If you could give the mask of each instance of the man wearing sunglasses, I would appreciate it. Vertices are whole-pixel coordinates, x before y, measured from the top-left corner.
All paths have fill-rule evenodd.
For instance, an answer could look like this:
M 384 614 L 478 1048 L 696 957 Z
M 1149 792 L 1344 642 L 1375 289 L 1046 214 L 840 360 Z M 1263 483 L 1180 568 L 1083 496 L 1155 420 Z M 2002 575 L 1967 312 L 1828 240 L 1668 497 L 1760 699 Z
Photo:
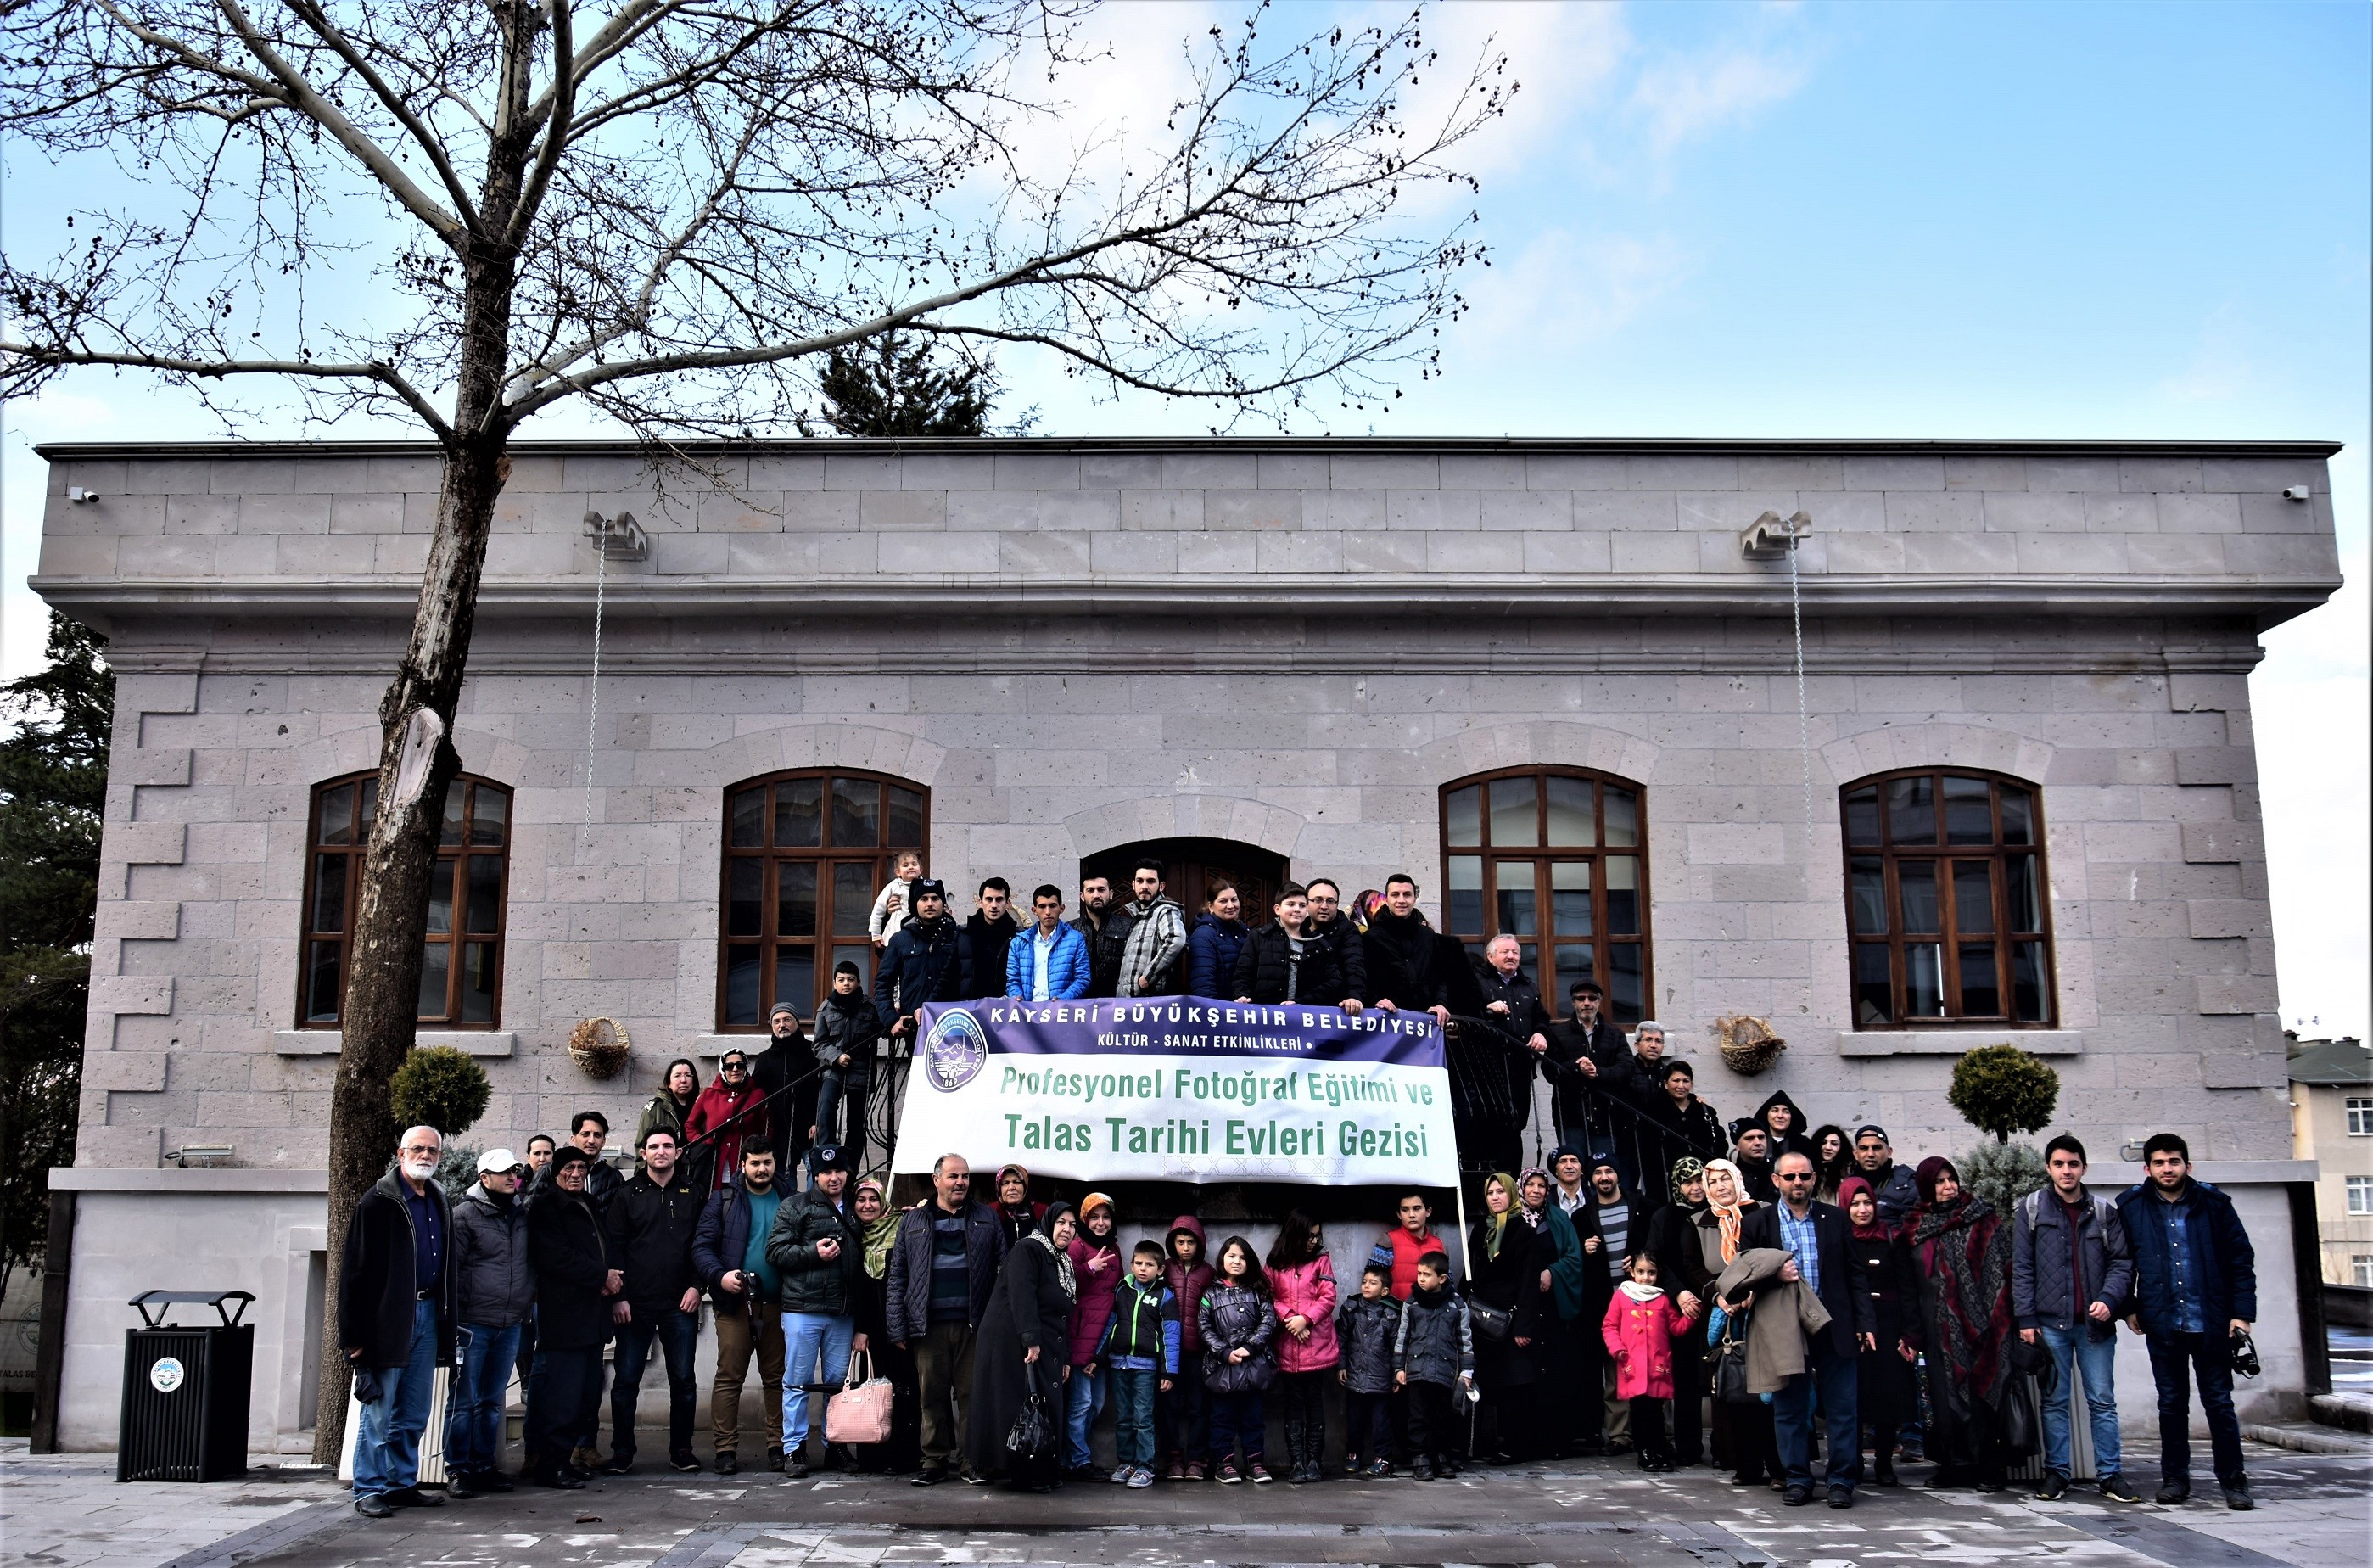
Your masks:
M 487 1151 L 477 1162 L 478 1180 L 452 1208 L 452 1264 L 456 1271 L 462 1362 L 449 1398 L 446 1436 L 447 1495 L 459 1499 L 514 1490 L 499 1470 L 505 1388 L 533 1301 L 533 1280 L 528 1257 L 525 1213 L 518 1199 L 529 1166 L 506 1147 Z
M 1808 1287 L 1829 1313 L 1829 1326 L 1806 1335 L 1806 1371 L 1790 1377 L 1771 1398 L 1777 1444 L 1784 1472 L 1783 1504 L 1803 1506 L 1811 1497 L 1810 1444 L 1816 1387 L 1829 1443 L 1824 1481 L 1830 1508 L 1850 1508 L 1862 1473 L 1858 1401 L 1858 1357 L 1861 1350 L 1876 1346 L 1876 1322 L 1865 1276 L 1849 1244 L 1849 1224 L 1841 1209 L 1816 1200 L 1816 1171 L 1810 1157 L 1794 1150 L 1781 1155 L 1774 1173 L 1780 1201 L 1749 1210 L 1740 1227 L 1739 1249 L 1779 1248 L 1791 1255 L 1779 1278 Z

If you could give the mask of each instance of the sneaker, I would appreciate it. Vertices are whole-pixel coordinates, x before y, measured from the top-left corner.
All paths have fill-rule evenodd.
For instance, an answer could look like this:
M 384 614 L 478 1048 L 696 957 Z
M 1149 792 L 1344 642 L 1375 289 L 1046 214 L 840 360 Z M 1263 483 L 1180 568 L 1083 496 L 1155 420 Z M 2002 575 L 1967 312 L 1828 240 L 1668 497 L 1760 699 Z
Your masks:
M 948 1473 L 943 1467 L 927 1466 L 911 1478 L 910 1485 L 918 1487 L 931 1487 L 945 1482 Z
M 2163 1485 L 2156 1494 L 2155 1501 L 2161 1505 L 2179 1505 L 2189 1502 L 2192 1494 L 2189 1483 Z
M 354 1507 L 357 1514 L 368 1518 L 387 1518 L 395 1511 L 383 1493 L 360 1494 L 355 1499 Z
M 2100 1487 L 2103 1497 L 2110 1501 L 2122 1503 L 2137 1503 L 2141 1501 L 2139 1493 L 2121 1475 L 2113 1474 L 2101 1480 Z
M 1111 1472 L 1107 1479 L 1112 1484 L 1128 1485 L 1133 1480 L 1136 1471 L 1134 1467 L 1123 1464 Z
M 2064 1497 L 2069 1489 L 2068 1479 L 2055 1471 L 2048 1471 L 2033 1494 L 2036 1499 L 2045 1501 L 2057 1501 Z
M 1173 1454 L 1169 1458 L 1164 1470 L 1163 1479 L 1172 1482 L 1182 1481 L 1186 1479 L 1184 1460 L 1180 1455 Z
M 1237 1466 L 1235 1459 L 1232 1456 L 1220 1461 L 1217 1471 L 1217 1480 L 1222 1484 L 1236 1484 L 1242 1481 L 1244 1478 Z
M 1131 1489 L 1140 1489 L 1149 1488 L 1153 1485 L 1155 1478 L 1151 1469 L 1145 1467 L 1139 1467 L 1133 1470 L 1127 1483 Z
M 1251 1480 L 1257 1484 L 1267 1484 L 1271 1482 L 1274 1479 L 1261 1459 L 1256 1458 L 1248 1462 L 1247 1472 Z
M 1356 1478 L 1363 1473 L 1367 1467 L 1357 1455 L 1347 1455 L 1342 1470 L 1344 1476 Z
M 1373 1461 L 1365 1472 L 1369 1478 L 1378 1480 L 1390 1479 L 1394 1473 L 1390 1459 L 1380 1457 Z
M 632 1453 L 618 1453 L 614 1451 L 612 1457 L 598 1468 L 601 1473 L 612 1475 L 623 1475 L 630 1473 L 634 1467 L 634 1457 Z
M 2232 1511 L 2250 1511 L 2254 1509 L 2254 1501 L 2250 1492 L 2247 1480 L 2243 1480 L 2235 1483 L 2224 1485 L 2222 1491 L 2227 1507 Z
M 1209 1471 L 1206 1462 L 1201 1460 L 1191 1460 L 1186 1463 L 1184 1479 L 1190 1482 L 1202 1482 L 1208 1479 Z
M 731 1476 L 739 1472 L 738 1456 L 734 1450 L 725 1450 L 717 1453 L 714 1457 L 714 1469 L 719 1476 Z
M 685 1449 L 672 1454 L 670 1459 L 671 1468 L 680 1473 L 695 1473 L 699 1471 L 702 1468 L 693 1450 Z

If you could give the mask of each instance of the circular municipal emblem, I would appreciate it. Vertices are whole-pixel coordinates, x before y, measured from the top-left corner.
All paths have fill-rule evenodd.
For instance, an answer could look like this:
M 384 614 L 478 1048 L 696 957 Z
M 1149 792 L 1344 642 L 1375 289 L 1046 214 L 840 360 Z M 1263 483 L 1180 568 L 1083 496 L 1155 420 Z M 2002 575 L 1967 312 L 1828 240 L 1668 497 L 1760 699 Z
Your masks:
M 169 1356 L 160 1358 L 152 1364 L 147 1375 L 153 1388 L 159 1393 L 170 1394 L 179 1389 L 185 1380 L 185 1369 L 178 1359 Z
M 959 1008 L 941 1013 L 932 1025 L 924 1043 L 925 1069 L 929 1081 L 938 1091 L 953 1092 L 967 1084 L 985 1064 L 988 1049 L 984 1031 L 971 1013 Z

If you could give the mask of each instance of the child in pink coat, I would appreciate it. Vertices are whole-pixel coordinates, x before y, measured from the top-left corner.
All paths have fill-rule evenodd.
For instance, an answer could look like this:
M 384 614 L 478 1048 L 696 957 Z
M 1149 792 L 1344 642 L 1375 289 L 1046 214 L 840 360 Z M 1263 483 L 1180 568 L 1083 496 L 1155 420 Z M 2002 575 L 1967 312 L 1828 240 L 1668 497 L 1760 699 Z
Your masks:
M 1677 1466 L 1666 1439 L 1665 1403 L 1674 1397 L 1672 1346 L 1674 1338 L 1688 1331 L 1691 1322 L 1658 1285 L 1655 1258 L 1642 1249 L 1627 1259 L 1627 1278 L 1614 1293 L 1602 1324 L 1603 1340 L 1617 1370 L 1617 1397 L 1630 1400 L 1630 1428 L 1643 1471 L 1672 1471 Z
M 1285 1215 L 1267 1261 L 1280 1329 L 1274 1337 L 1284 1404 L 1290 1483 L 1301 1484 L 1323 1480 L 1324 1439 L 1323 1397 L 1341 1357 L 1334 1315 L 1338 1292 L 1320 1225 L 1297 1209 Z

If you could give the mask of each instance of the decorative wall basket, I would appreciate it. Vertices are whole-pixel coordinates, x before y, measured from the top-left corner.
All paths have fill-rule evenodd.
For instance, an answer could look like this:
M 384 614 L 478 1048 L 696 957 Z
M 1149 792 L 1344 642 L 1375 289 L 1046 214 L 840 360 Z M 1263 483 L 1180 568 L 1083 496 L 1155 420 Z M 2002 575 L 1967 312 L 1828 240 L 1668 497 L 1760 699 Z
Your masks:
M 1725 1015 L 1710 1026 L 1719 1044 L 1721 1056 L 1729 1069 L 1745 1075 L 1757 1075 L 1770 1069 L 1785 1049 L 1785 1041 L 1773 1032 L 1769 1021 L 1749 1015 Z
M 568 1052 L 577 1066 L 593 1079 L 604 1080 L 614 1077 L 625 1069 L 630 1057 L 631 1042 L 627 1030 L 616 1021 L 606 1016 L 585 1019 L 575 1027 L 568 1039 Z

